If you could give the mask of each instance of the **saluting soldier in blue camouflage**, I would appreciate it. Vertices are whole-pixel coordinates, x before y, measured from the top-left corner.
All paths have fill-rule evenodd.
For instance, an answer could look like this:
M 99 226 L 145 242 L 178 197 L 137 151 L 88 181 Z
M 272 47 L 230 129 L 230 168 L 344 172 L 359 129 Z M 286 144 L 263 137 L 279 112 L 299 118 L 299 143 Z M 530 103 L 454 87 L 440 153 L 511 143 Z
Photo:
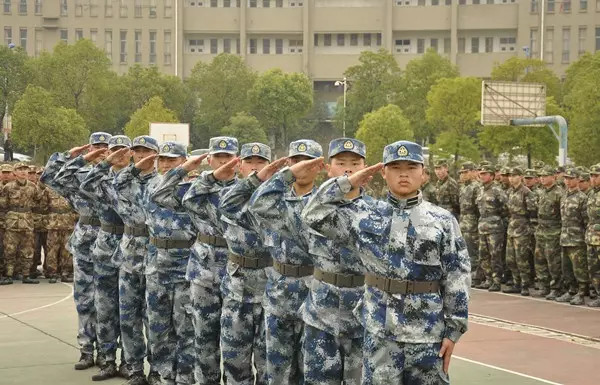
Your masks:
M 243 178 L 222 195 L 220 202 L 220 211 L 224 225 L 224 235 L 229 247 L 229 259 L 227 265 L 227 271 L 222 281 L 223 305 L 221 316 L 221 344 L 224 372 L 228 384 L 262 385 L 267 384 L 266 363 L 265 328 L 264 311 L 262 305 L 266 282 L 265 267 L 272 265 L 271 253 L 263 244 L 260 231 L 248 210 L 249 201 L 255 186 L 260 184 L 256 174 L 266 167 L 276 168 L 283 165 L 286 159 L 282 158 L 270 166 L 271 149 L 262 143 L 248 143 L 241 146 L 239 169 L 240 174 Z M 234 161 L 223 166 L 214 172 L 215 179 L 221 178 L 220 174 L 228 175 L 238 163 Z M 253 369 L 257 372 L 254 376 Z
M 150 136 L 140 136 L 133 139 L 131 149 L 124 148 L 109 155 L 106 160 L 114 169 L 124 169 L 114 177 L 109 188 L 112 200 L 116 202 L 116 210 L 124 222 L 124 231 L 119 250 L 121 254 L 119 276 L 119 313 L 122 348 L 130 373 L 128 385 L 141 385 L 146 384 L 143 363 L 146 355 L 150 366 L 149 381 L 160 384 L 160 379 L 152 365 L 149 349 L 145 344 L 144 324 L 148 330 L 145 298 L 146 284 L 144 272 L 149 240 L 144 209 L 141 205 L 142 184 L 132 178 L 130 160 L 132 155 L 134 164 L 151 155 L 158 153 L 158 142 Z
M 78 342 L 80 346 L 81 354 L 79 361 L 75 365 L 75 370 L 83 370 L 94 366 L 94 344 L 99 352 L 96 361 L 99 365 L 104 363 L 96 335 L 96 309 L 94 303 L 95 288 L 94 275 L 94 258 L 92 251 L 99 229 L 100 221 L 97 215 L 97 203 L 82 193 L 79 188 L 83 180 L 91 169 L 92 165 L 86 165 L 73 172 L 67 172 L 64 168 L 66 164 L 89 150 L 106 149 L 111 135 L 103 132 L 92 133 L 87 145 L 76 147 L 64 153 L 56 153 L 52 155 L 46 165 L 41 181 L 53 189 L 69 201 L 79 215 L 79 219 L 67 245 L 69 252 L 74 256 L 74 299 L 78 316 Z
M 423 200 L 419 189 L 422 180 L 423 160 L 421 147 L 413 142 L 399 141 L 385 147 L 383 162 L 353 174 L 332 179 L 321 186 L 314 199 L 330 211 L 326 221 L 306 214 L 305 219 L 322 234 L 341 243 L 355 245 L 366 269 L 364 298 L 355 311 L 365 326 L 364 355 L 362 381 L 364 385 L 393 383 L 416 385 L 449 383 L 447 372 L 454 345 L 467 328 L 470 270 L 469 256 L 457 222 L 450 212 Z M 378 201 L 375 206 L 359 200 L 352 205 L 345 204 L 345 194 L 367 183 L 370 178 L 383 169 L 382 173 L 390 191 L 387 201 Z
M 322 162 L 295 176 L 293 170 L 300 162 L 321 157 L 323 153 L 321 146 L 312 140 L 299 140 L 289 144 L 288 161 L 289 166 L 274 174 L 275 169 L 265 168 L 257 174 L 258 179 L 265 182 L 258 186 L 251 199 L 250 211 L 263 230 L 263 238 L 265 245 L 269 247 L 273 258 L 273 266 L 266 269 L 267 279 L 264 304 L 266 324 L 267 371 L 269 385 L 294 384 L 303 383 L 303 375 L 302 340 L 304 324 L 301 318 L 300 308 L 306 297 L 312 278 L 313 268 L 309 250 L 308 227 L 301 221 L 301 212 L 314 190 L 314 182 L 317 175 L 321 170 Z
M 193 331 L 191 317 L 191 304 L 189 284 L 185 278 L 191 248 L 197 231 L 183 207 L 175 202 L 170 202 L 168 207 L 156 204 L 152 197 L 162 180 L 165 173 L 185 162 L 187 155 L 186 146 L 173 142 L 166 142 L 160 145 L 159 154 L 150 155 L 137 163 L 134 168 L 121 171 L 126 173 L 123 178 L 133 178 L 133 182 L 140 185 L 135 189 L 133 198 L 142 199 L 139 205 L 144 209 L 149 236 L 149 245 L 145 268 L 146 282 L 146 299 L 148 323 L 148 342 L 150 346 L 152 366 L 161 376 L 164 384 L 192 384 L 194 359 L 193 344 Z M 175 186 L 177 197 L 181 198 L 191 185 L 185 182 Z M 157 158 L 158 175 L 155 171 L 154 165 Z M 141 189 L 141 198 L 138 194 Z
M 176 196 L 175 191 L 176 187 L 191 170 L 196 170 L 206 155 L 191 159 L 179 167 L 168 172 L 153 195 L 153 199 L 160 205 L 171 207 L 176 204 L 184 207 L 198 230 L 198 234 L 187 267 L 186 277 L 191 283 L 191 295 L 193 306 L 194 331 L 195 335 L 194 344 L 196 357 L 195 366 L 196 381 L 200 384 L 218 384 L 221 378 L 219 342 L 220 338 L 220 321 L 222 302 L 220 287 L 225 271 L 227 256 L 227 244 L 223 236 L 223 227 L 218 208 L 220 196 L 225 188 L 230 187 L 235 183 L 235 173 L 233 169 L 225 175 L 223 180 L 217 180 L 212 172 L 205 172 L 195 179 L 184 196 Z M 237 138 L 218 137 L 210 139 L 208 163 L 214 171 L 232 160 L 238 152 Z
M 122 356 L 119 370 L 116 365 L 116 352 L 120 335 L 119 318 L 119 297 L 118 282 L 120 259 L 119 245 L 123 232 L 123 222 L 115 210 L 116 204 L 116 198 L 112 192 L 112 180 L 117 170 L 105 161 L 97 162 L 106 158 L 110 153 L 122 148 L 129 148 L 131 141 L 128 137 L 120 135 L 109 138 L 108 150 L 102 149 L 93 151 L 82 157 L 78 157 L 67 163 L 66 168 L 76 170 L 84 166 L 88 162 L 97 163 L 83 180 L 80 189 L 84 195 L 97 202 L 99 218 L 101 223 L 99 232 L 92 251 L 94 256 L 95 304 L 97 316 L 97 336 L 100 349 L 106 360 L 105 364 L 100 368 L 100 372 L 91 379 L 95 381 L 101 381 L 120 375 L 127 378 L 128 374 L 125 361 Z
M 362 351 L 364 330 L 358 318 L 354 316 L 353 311 L 362 298 L 364 281 L 364 268 L 356 249 L 349 244 L 337 242 L 320 233 L 319 229 L 324 226 L 331 227 L 341 224 L 329 221 L 330 212 L 337 207 L 321 203 L 317 196 L 313 196 L 303 211 L 303 218 L 310 218 L 304 222 L 312 227 L 309 250 L 314 263 L 314 277 L 302 309 L 302 317 L 305 323 L 304 340 L 303 348 L 305 384 L 339 385 L 337 384 L 357 385 L 361 384 L 362 362 Z M 356 139 L 340 138 L 329 142 L 329 162 L 326 166 L 329 178 L 348 176 L 365 168 L 366 146 Z M 356 187 L 344 196 L 343 205 L 354 205 L 358 201 L 373 204 L 374 200 L 364 194 L 364 190 Z

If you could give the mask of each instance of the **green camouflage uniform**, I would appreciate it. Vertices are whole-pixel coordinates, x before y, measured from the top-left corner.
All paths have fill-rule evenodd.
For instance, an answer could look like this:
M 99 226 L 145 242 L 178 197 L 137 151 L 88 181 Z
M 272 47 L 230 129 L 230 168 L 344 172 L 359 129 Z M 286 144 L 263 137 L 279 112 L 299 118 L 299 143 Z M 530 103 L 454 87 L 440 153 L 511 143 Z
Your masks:
M 471 262 L 471 270 L 474 282 L 480 281 L 485 275 L 479 264 L 479 240 L 478 227 L 479 213 L 477 205 L 477 198 L 482 187 L 477 181 L 471 180 L 464 182 L 460 187 L 459 199 L 460 207 L 460 218 L 459 225 L 464 239 L 466 243 Z M 466 171 L 470 171 L 470 167 L 465 164 L 461 172 Z
M 438 180 L 436 187 L 436 196 L 437 204 L 441 207 L 449 211 L 457 218 L 459 214 L 460 210 L 459 201 L 459 187 L 457 182 L 449 176 L 443 180 Z
M 588 197 L 587 206 L 588 224 L 585 238 L 588 250 L 588 263 L 590 279 L 594 288 L 596 289 L 596 292 L 600 293 L 600 186 L 596 186 L 590 190 Z M 591 174 L 600 174 L 600 165 L 596 165 L 591 168 Z M 600 307 L 600 299 L 599 299 L 589 304 L 591 306 Z
M 423 200 L 427 201 L 434 204 L 437 204 L 436 191 L 436 187 L 430 181 L 426 183 L 421 187 L 421 188 Z

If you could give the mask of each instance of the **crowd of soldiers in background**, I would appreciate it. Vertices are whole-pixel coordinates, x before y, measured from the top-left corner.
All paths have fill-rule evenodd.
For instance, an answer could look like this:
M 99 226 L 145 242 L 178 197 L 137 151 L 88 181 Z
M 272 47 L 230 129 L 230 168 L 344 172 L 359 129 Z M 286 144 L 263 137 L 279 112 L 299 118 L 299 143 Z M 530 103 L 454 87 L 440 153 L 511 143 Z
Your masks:
M 23 163 L 5 163 L 0 165 L 0 285 L 12 284 L 15 279 L 27 284 L 39 284 L 39 277 L 46 277 L 49 283 L 55 283 L 59 280 L 63 282 L 73 282 L 73 269 L 72 258 L 66 247 L 67 241 L 74 228 L 78 216 L 68 203 L 68 201 L 39 181 L 43 168 Z M 38 271 L 38 266 L 42 266 L 42 271 Z
M 452 212 L 459 220 L 461 230 L 467 244 L 472 266 L 472 287 L 528 296 L 537 283 L 538 295 L 550 300 L 583 306 L 587 295 L 593 300 L 587 306 L 599 307 L 600 275 L 599 261 L 600 239 L 600 164 L 587 169 L 582 167 L 555 168 L 536 161 L 535 168 L 525 169 L 518 166 L 497 167 L 486 161 L 479 165 L 469 162 L 463 163 L 459 171 L 459 182 L 448 175 L 448 163 L 442 159 L 435 163 L 435 172 L 438 180 L 436 184 L 426 182 L 422 188 L 424 198 Z

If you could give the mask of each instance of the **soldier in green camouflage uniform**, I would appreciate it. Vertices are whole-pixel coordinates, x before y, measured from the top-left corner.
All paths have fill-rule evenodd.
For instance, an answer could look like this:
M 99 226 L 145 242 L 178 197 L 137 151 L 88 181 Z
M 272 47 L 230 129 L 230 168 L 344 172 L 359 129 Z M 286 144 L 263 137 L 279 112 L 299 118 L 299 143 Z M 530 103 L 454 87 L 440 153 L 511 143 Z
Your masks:
M 561 215 L 560 204 L 564 191 L 555 181 L 555 171 L 551 166 L 545 166 L 539 173 L 542 185 L 537 194 L 538 224 L 535 231 L 536 244 L 535 251 L 535 262 L 536 274 L 541 290 L 540 295 L 545 295 L 547 300 L 555 300 L 558 296 L 562 295 L 562 281 L 561 258 L 560 240 L 561 226 Z
M 523 182 L 526 187 L 530 189 L 534 196 L 537 206 L 537 201 L 541 186 L 539 179 L 538 171 L 535 169 L 526 169 L 523 174 Z M 535 282 L 536 278 L 535 267 L 535 257 L 534 253 L 536 245 L 535 233 L 535 229 L 537 226 L 537 219 L 532 225 L 532 231 L 530 235 L 530 252 L 528 255 L 529 264 L 530 268 L 530 276 L 531 282 Z M 539 164 L 544 162 L 535 162 Z M 549 294 L 546 293 L 542 295 Z
M 587 207 L 588 223 L 586 234 L 586 241 L 588 252 L 588 264 L 590 279 L 595 289 L 596 293 L 600 293 L 600 164 L 590 167 L 590 173 L 592 188 L 588 195 Z M 591 307 L 600 307 L 600 298 L 597 298 L 587 305 Z
M 585 169 L 579 172 L 579 181 L 578 186 L 580 191 L 589 196 L 590 190 L 591 192 L 590 173 L 586 170 Z
M 436 188 L 433 184 L 430 179 L 430 173 L 429 169 L 425 168 L 423 174 L 424 178 L 423 180 L 423 184 L 421 188 L 422 196 L 424 200 L 437 205 L 436 192 Z M 386 192 L 387 192 L 387 186 L 385 186 Z
M 461 183 L 459 196 L 460 210 L 460 219 L 459 224 L 464 239 L 466 243 L 471 262 L 472 287 L 478 286 L 485 279 L 485 275 L 479 264 L 479 256 L 478 252 L 479 246 L 478 221 L 479 217 L 479 213 L 477 205 L 477 198 L 480 192 L 481 187 L 480 183 L 476 180 L 476 172 L 475 165 L 471 162 L 467 162 L 462 165 L 460 172 L 460 181 Z
M 555 172 L 556 184 L 563 189 L 566 190 L 565 181 L 564 183 L 565 168 L 564 166 L 560 166 L 556 168 Z
M 539 182 L 538 174 L 537 170 L 533 169 L 526 169 L 523 174 L 523 182 L 526 187 L 530 189 L 533 193 L 537 194 L 537 193 L 541 187 L 540 183 Z
M 6 268 L 4 256 L 4 244 L 5 224 L 5 220 L 7 209 L 5 202 L 0 202 L 0 269 L 0 285 L 5 284 L 5 272 Z M 0 192 L 4 186 L 13 179 L 13 167 L 9 164 L 2 164 L 0 167 Z
M 69 202 L 63 197 L 51 189 L 48 189 L 48 214 L 45 223 L 45 228 L 47 232 L 47 237 L 48 247 L 45 256 L 45 271 L 44 275 L 49 279 L 49 283 L 56 283 L 59 275 L 62 282 L 72 282 L 73 270 L 73 259 L 66 246 L 70 236 L 74 229 L 73 216 L 73 210 Z
M 518 167 L 513 167 L 510 172 L 509 181 L 511 185 L 508 196 L 507 206 L 509 214 L 509 219 L 507 231 L 507 246 L 506 255 L 507 267 L 511 270 L 514 284 L 504 289 L 503 292 L 508 293 L 518 293 L 520 290 L 521 295 L 528 296 L 531 283 L 531 270 L 529 261 L 529 257 L 531 253 L 531 245 L 532 224 L 536 217 L 536 202 L 534 194 L 524 185 L 522 180 L 523 170 Z
M 565 183 L 567 186 L 567 190 L 561 201 L 561 215 L 562 223 L 560 243 L 562 248 L 562 263 L 563 277 L 566 287 L 571 290 L 556 299 L 557 302 L 569 302 L 574 305 L 580 305 L 584 304 L 584 297 L 588 291 L 589 281 L 589 276 L 587 262 L 587 253 L 584 234 L 586 229 L 588 220 L 587 211 L 587 196 L 578 189 L 579 175 L 575 169 L 569 169 L 565 174 Z M 576 295 L 572 296 L 571 293 L 577 289 Z
M 479 171 L 479 176 L 483 186 L 477 200 L 477 204 L 479 212 L 479 221 L 478 225 L 479 239 L 479 251 L 480 265 L 484 271 L 486 276 L 486 281 L 477 287 L 482 288 L 492 291 L 498 291 L 501 289 L 500 285 L 503 273 L 502 255 L 505 242 L 505 225 L 503 220 L 507 215 L 507 197 L 505 193 L 497 184 L 493 183 L 495 168 L 490 165 L 483 165 Z
M 435 164 L 435 172 L 438 179 L 436 186 L 436 195 L 437 205 L 449 211 L 457 218 L 458 218 L 460 210 L 459 199 L 459 188 L 458 184 L 448 173 L 448 164 L 446 160 L 438 160 Z

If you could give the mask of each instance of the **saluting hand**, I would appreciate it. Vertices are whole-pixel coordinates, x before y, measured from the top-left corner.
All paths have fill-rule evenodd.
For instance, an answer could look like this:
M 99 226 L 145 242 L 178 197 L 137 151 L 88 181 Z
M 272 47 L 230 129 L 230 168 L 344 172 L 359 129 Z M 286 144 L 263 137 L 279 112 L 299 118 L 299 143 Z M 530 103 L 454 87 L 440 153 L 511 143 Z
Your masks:
M 383 163 L 378 163 L 374 165 L 361 170 L 357 172 L 352 174 L 348 179 L 351 184 L 353 188 L 358 188 L 364 186 L 369 183 L 369 182 L 373 177 L 375 175 L 384 167 Z
M 290 167 L 290 171 L 291 171 L 295 178 L 300 179 L 307 177 L 312 177 L 317 173 L 324 168 L 324 157 L 320 157 L 314 159 L 302 161 Z
M 102 149 L 98 149 L 90 152 L 86 154 L 83 158 L 84 160 L 88 162 L 92 162 L 98 159 L 100 159 L 105 155 L 108 150 L 104 148 Z
M 260 170 L 257 174 L 258 180 L 265 181 L 269 179 L 279 170 L 284 167 L 288 158 L 284 157 L 274 161 Z
M 128 148 L 122 148 L 117 151 L 112 153 L 107 156 L 106 161 L 113 166 L 122 167 L 126 167 L 131 157 L 131 150 Z
M 144 174 L 148 172 L 154 168 L 154 163 L 155 159 L 159 156 L 156 154 L 154 154 L 144 158 L 137 163 L 135 165 L 136 168 L 141 170 Z
M 187 173 L 196 169 L 201 165 L 203 160 L 207 158 L 210 154 L 203 154 L 199 156 L 192 157 L 185 162 L 181 166 Z
M 86 145 L 75 147 L 69 150 L 69 154 L 71 158 L 76 157 L 78 156 L 90 148 L 91 146 L 90 144 L 86 144 Z
M 237 171 L 237 167 L 240 161 L 239 157 L 235 157 L 235 158 L 218 168 L 213 172 L 213 175 L 216 180 L 222 181 L 231 180 L 235 175 Z

